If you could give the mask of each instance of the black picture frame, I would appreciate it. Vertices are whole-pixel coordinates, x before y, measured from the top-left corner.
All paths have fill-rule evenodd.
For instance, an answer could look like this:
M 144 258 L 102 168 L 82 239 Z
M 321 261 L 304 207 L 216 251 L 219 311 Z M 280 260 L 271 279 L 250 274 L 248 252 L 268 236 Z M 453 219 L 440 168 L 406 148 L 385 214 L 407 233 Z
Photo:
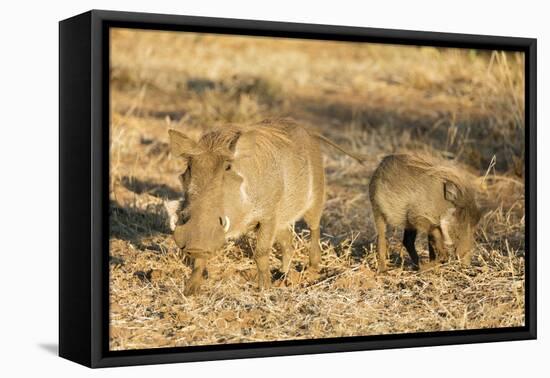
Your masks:
M 508 37 L 304 24 L 93 10 L 59 22 L 59 214 L 59 356 L 90 367 L 100 367 L 258 357 L 456 344 L 536 339 L 536 295 L 536 39 Z M 109 168 L 109 31 L 111 27 L 200 32 L 228 34 L 418 45 L 521 51 L 525 53 L 525 105 L 526 241 L 525 266 L 526 270 L 525 327 L 436 332 L 325 339 L 150 349 L 144 350 L 108 351 L 108 270 L 109 200 L 108 196 Z

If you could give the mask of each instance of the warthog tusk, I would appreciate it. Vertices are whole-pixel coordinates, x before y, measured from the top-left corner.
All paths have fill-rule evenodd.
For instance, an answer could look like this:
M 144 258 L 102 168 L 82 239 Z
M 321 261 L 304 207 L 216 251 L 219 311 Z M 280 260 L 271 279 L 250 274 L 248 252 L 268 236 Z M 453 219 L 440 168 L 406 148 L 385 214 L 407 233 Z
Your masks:
M 452 217 L 453 217 L 456 210 L 455 208 L 450 208 L 441 219 L 440 222 L 440 226 L 443 238 L 444 244 L 448 246 L 452 246 L 454 243 L 452 239 L 449 234 L 449 229 Z
M 228 232 L 228 231 L 230 227 L 230 220 L 226 215 L 224 218 L 225 221 L 223 227 L 224 228 L 224 232 Z
M 449 224 L 448 220 L 442 220 L 440 226 L 443 237 L 444 244 L 448 246 L 452 246 L 454 244 L 452 239 L 449 234 L 449 229 L 448 231 Z
M 168 216 L 168 221 L 169 227 L 172 232 L 175 230 L 177 224 L 178 218 L 178 212 L 180 204 L 180 201 L 176 200 L 172 200 L 174 201 L 165 201 L 164 203 L 164 207 Z

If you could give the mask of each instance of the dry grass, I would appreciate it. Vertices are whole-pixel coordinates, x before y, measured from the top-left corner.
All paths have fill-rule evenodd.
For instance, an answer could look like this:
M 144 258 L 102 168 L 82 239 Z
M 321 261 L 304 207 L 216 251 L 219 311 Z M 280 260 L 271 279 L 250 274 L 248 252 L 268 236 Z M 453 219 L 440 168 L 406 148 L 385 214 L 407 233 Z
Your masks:
M 517 326 L 524 325 L 524 134 L 523 56 L 496 52 L 255 38 L 119 30 L 112 33 L 111 91 L 111 330 L 110 345 L 113 350 L 211 344 Z M 294 259 L 291 271 L 284 278 L 276 271 L 280 263 L 276 252 L 272 257 L 274 288 L 260 293 L 256 288 L 256 269 L 251 257 L 255 239 L 247 237 L 229 243 L 208 264 L 209 277 L 200 295 L 186 298 L 182 291 L 191 270 L 170 236 L 162 203 L 179 197 L 177 176 L 183 164 L 169 155 L 167 128 L 177 128 L 195 137 L 214 123 L 258 121 L 269 116 L 290 116 L 353 150 L 366 154 L 369 158 L 365 167 L 329 148 L 325 149 L 328 199 L 322 221 L 322 272 L 313 276 L 306 270 L 309 233 L 298 223 L 294 239 Z M 420 272 L 412 271 L 408 257 L 400 243 L 401 229 L 389 233 L 392 268 L 387 275 L 376 275 L 375 236 L 366 189 L 371 173 L 382 155 L 399 150 L 427 151 L 461 163 L 478 179 L 482 201 L 491 206 L 479 225 L 472 267 L 464 267 L 455 261 Z M 422 257 L 427 260 L 425 237 L 416 242 Z

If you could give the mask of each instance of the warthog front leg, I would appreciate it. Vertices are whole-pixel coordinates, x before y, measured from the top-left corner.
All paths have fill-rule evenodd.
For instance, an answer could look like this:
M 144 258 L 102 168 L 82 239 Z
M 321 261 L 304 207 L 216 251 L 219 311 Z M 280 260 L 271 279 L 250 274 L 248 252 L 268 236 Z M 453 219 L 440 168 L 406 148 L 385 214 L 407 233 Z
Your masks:
M 271 275 L 269 267 L 269 259 L 275 237 L 275 226 L 274 222 L 265 222 L 260 224 L 257 236 L 257 243 L 256 250 L 254 254 L 254 258 L 257 265 L 258 273 L 258 284 L 260 290 L 269 288 L 271 285 Z
M 207 258 L 194 258 L 193 265 L 193 270 L 190 278 L 186 283 L 184 293 L 186 295 L 193 295 L 197 293 L 203 281 L 203 274 L 206 267 Z
M 435 240 L 433 236 L 430 233 L 428 236 L 428 240 L 429 258 L 430 262 L 432 262 L 436 259 L 437 255 L 435 244 Z
M 415 269 L 420 269 L 420 264 L 419 257 L 415 247 L 415 242 L 417 234 L 417 230 L 413 229 L 405 229 L 404 232 L 403 243 L 413 263 Z
M 429 247 L 430 261 L 434 261 L 437 258 L 439 262 L 445 262 L 448 258 L 448 254 L 446 249 L 446 245 L 444 243 L 444 237 L 440 229 L 436 227 L 431 230 L 428 235 Z

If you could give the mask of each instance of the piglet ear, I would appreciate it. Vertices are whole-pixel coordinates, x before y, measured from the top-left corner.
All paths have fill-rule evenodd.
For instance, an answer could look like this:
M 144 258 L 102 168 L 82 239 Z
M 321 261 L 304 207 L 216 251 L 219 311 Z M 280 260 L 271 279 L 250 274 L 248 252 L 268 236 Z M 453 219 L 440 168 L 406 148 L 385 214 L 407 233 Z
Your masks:
M 169 133 L 171 150 L 172 154 L 175 156 L 195 155 L 201 152 L 198 144 L 197 143 L 180 132 L 172 129 L 167 132 Z
M 450 182 L 446 182 L 445 184 L 444 182 L 444 198 L 448 201 L 456 205 L 459 200 L 460 192 L 458 188 L 454 183 Z

